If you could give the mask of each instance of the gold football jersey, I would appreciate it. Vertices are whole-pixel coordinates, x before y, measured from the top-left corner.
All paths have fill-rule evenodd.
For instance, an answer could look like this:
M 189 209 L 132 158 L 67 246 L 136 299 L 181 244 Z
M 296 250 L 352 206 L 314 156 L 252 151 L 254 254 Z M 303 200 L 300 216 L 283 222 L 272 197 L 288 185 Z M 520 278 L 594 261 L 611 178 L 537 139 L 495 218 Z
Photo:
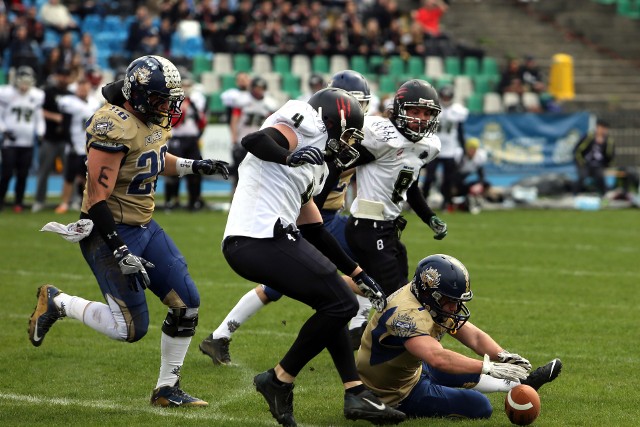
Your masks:
M 422 372 L 422 360 L 414 356 L 405 349 L 403 342 L 408 338 L 424 335 L 431 336 L 439 341 L 446 333 L 446 329 L 434 323 L 430 314 L 425 310 L 412 293 L 409 284 L 402 287 L 389 297 L 387 306 L 382 313 L 375 313 L 366 327 L 356 359 L 357 368 L 363 383 L 375 393 L 384 403 L 395 406 L 410 392 L 419 380 Z
M 158 174 L 164 170 L 165 155 L 167 151 L 167 142 L 171 135 L 170 130 L 154 125 L 147 125 L 123 108 L 107 103 L 96 112 L 87 124 L 87 153 L 91 149 L 96 149 L 113 152 L 124 151 L 125 155 L 122 161 L 114 189 L 107 202 L 116 223 L 122 223 L 130 225 L 144 225 L 150 221 L 155 207 L 154 199 Z M 86 213 L 88 209 L 87 188 L 84 189 L 82 212 Z
M 340 177 L 339 181 L 336 186 L 328 195 L 324 204 L 321 208 L 331 210 L 341 210 L 344 206 L 348 188 L 351 178 L 355 172 L 355 168 L 353 168 L 351 173 L 345 175 Z

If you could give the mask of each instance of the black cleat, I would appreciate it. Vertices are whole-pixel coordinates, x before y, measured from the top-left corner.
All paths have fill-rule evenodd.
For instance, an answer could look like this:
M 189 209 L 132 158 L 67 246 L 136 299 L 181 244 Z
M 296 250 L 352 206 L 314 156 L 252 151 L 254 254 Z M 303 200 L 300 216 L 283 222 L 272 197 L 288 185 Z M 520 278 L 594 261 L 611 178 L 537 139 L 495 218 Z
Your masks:
M 562 368 L 562 364 L 561 360 L 556 358 L 545 365 L 540 367 L 531 372 L 525 380 L 521 380 L 521 384 L 529 385 L 537 391 L 539 389 L 545 384 L 555 380 L 560 373 Z
M 356 395 L 351 393 L 345 393 L 344 406 L 344 414 L 347 419 L 354 420 L 360 419 L 369 421 L 376 425 L 384 425 L 397 424 L 405 420 L 406 416 L 404 413 L 388 406 L 382 402 L 368 389 Z
M 173 386 L 164 386 L 153 390 L 150 402 L 152 406 L 171 407 L 204 407 L 209 406 L 207 402 L 195 397 L 191 396 L 179 388 L 179 381 Z
M 202 353 L 210 357 L 215 365 L 231 365 L 231 359 L 229 351 L 229 343 L 232 342 L 230 338 L 224 338 L 214 339 L 211 334 L 200 343 L 199 348 Z
M 37 304 L 29 320 L 28 336 L 31 342 L 36 347 L 41 345 L 45 336 L 53 324 L 59 319 L 66 316 L 64 311 L 56 307 L 53 300 L 60 292 L 57 288 L 51 285 L 43 285 L 38 288 L 37 295 Z
M 273 417 L 282 425 L 286 427 L 296 427 L 297 425 L 293 413 L 293 392 L 294 384 L 289 384 L 279 385 L 274 382 L 275 374 L 273 370 L 269 370 L 255 376 L 253 382 L 257 391 L 261 393 L 269 405 L 269 409 Z
M 365 321 L 361 326 L 351 329 L 349 329 L 349 333 L 352 343 L 352 347 L 354 351 L 358 350 L 360 346 L 362 337 L 368 322 Z

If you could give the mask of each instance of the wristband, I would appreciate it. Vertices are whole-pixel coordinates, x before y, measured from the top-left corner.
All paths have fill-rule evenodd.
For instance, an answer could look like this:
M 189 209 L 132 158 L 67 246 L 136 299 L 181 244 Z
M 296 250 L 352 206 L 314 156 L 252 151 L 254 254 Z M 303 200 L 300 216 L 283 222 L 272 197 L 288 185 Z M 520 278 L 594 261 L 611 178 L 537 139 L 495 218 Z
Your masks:
M 184 175 L 193 174 L 193 170 L 192 166 L 194 161 L 190 159 L 178 158 L 176 160 L 176 170 L 178 174 L 179 177 L 183 177 Z
M 113 252 L 125 244 L 116 231 L 116 225 L 111 212 L 105 200 L 103 200 L 93 205 L 88 211 L 88 215 L 93 222 L 95 227 L 98 231 L 109 248 Z

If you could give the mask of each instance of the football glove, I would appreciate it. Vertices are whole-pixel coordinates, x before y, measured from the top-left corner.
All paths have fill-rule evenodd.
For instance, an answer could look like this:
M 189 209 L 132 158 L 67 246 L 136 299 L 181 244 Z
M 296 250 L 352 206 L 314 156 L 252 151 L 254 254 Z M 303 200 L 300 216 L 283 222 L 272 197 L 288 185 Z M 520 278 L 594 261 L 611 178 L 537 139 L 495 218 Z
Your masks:
M 146 289 L 150 284 L 150 280 L 146 268 L 155 268 L 154 264 L 140 257 L 134 255 L 130 253 L 127 246 L 123 245 L 114 251 L 114 256 L 117 261 L 121 271 L 129 280 L 129 287 L 134 291 L 139 292 L 138 285 L 143 289 Z
M 513 364 L 507 363 L 491 362 L 489 355 L 485 354 L 483 362 L 482 373 L 498 379 L 503 379 L 511 381 L 518 381 L 527 378 L 528 374 L 528 370 L 521 366 Z
M 192 169 L 194 174 L 209 175 L 220 174 L 225 180 L 229 178 L 228 163 L 224 161 L 210 159 L 204 160 L 194 160 L 192 165 Z
M 324 163 L 324 156 L 323 151 L 316 147 L 311 146 L 307 146 L 299 149 L 288 155 L 286 159 L 286 165 L 292 167 L 298 167 L 307 164 L 320 165 Z
M 528 371 L 530 371 L 532 367 L 531 363 L 527 359 L 520 356 L 521 355 L 511 353 L 505 350 L 497 354 L 498 360 L 503 363 L 513 364 L 524 367 Z
M 16 138 L 14 132 L 10 130 L 4 132 L 4 139 L 8 140 L 9 141 L 15 141 Z
M 387 303 L 385 294 L 380 285 L 363 271 L 352 278 L 365 297 L 369 299 L 373 306 L 378 312 L 382 312 L 385 308 Z
M 428 224 L 435 234 L 434 235 L 434 239 L 438 240 L 442 240 L 447 234 L 447 224 L 438 217 L 439 216 L 433 215 L 429 220 Z

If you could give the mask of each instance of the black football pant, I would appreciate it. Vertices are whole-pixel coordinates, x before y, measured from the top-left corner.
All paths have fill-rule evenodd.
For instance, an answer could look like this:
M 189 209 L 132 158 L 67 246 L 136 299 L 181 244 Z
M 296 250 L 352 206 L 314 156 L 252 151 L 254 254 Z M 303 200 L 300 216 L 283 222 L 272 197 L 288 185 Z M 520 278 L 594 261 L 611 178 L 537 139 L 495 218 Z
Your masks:
M 0 208 L 4 203 L 9 184 L 14 172 L 16 176 L 15 191 L 15 206 L 22 206 L 30 166 L 31 167 L 34 149 L 31 147 L 6 147 L 1 149 L 2 157 L 2 163 L 0 181 Z

